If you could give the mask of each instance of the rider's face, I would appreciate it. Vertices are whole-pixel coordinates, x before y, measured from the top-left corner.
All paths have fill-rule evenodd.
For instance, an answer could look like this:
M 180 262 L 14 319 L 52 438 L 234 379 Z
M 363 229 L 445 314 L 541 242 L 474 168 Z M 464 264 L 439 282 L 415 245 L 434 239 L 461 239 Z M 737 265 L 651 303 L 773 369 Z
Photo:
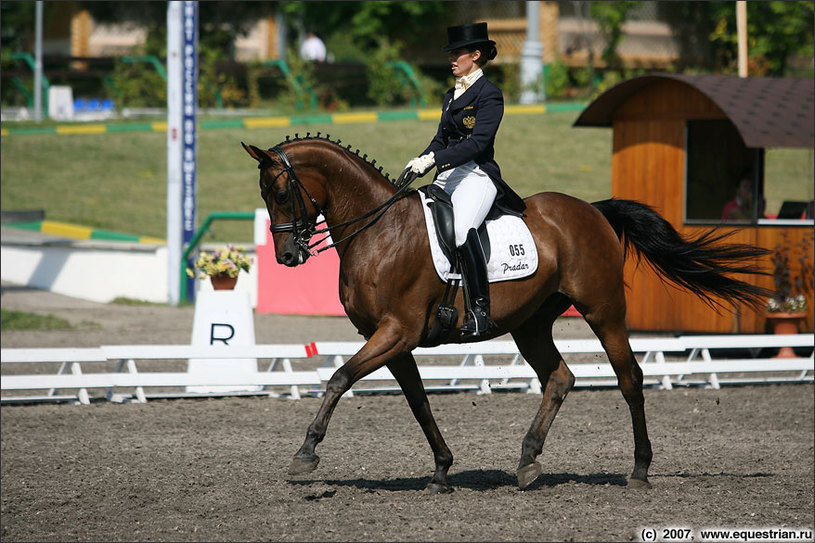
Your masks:
M 448 57 L 448 61 L 450 62 L 452 72 L 455 77 L 460 77 L 468 75 L 478 68 L 476 61 L 480 58 L 481 54 L 479 50 L 471 52 L 466 49 L 456 49 L 449 52 Z

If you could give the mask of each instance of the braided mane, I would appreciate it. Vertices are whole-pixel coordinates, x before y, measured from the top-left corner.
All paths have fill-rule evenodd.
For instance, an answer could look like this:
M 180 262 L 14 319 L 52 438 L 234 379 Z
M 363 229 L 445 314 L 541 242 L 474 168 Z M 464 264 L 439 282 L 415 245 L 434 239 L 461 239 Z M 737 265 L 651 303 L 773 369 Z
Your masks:
M 321 132 L 317 132 L 313 137 L 309 131 L 302 138 L 299 133 L 295 133 L 293 138 L 287 134 L 285 141 L 277 145 L 288 143 L 303 141 L 312 141 L 317 140 L 331 143 L 356 156 L 379 171 L 380 174 L 384 176 L 387 181 L 396 186 L 395 179 L 391 179 L 389 172 L 383 172 L 383 166 L 376 166 L 376 159 L 369 159 L 367 154 L 360 155 L 360 150 L 356 149 L 352 151 L 352 147 L 350 144 L 346 146 L 341 144 L 341 140 L 337 139 L 336 141 L 331 139 L 329 134 L 325 134 L 325 136 L 321 136 Z

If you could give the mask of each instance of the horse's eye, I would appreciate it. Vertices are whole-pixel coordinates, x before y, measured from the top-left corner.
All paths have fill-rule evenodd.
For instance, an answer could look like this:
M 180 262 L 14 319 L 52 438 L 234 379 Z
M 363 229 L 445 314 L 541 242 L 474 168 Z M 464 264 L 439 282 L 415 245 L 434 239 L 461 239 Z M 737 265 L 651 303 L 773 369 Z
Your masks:
M 275 199 L 277 203 L 282 205 L 286 203 L 289 199 L 289 191 L 287 190 L 280 190 L 275 193 Z

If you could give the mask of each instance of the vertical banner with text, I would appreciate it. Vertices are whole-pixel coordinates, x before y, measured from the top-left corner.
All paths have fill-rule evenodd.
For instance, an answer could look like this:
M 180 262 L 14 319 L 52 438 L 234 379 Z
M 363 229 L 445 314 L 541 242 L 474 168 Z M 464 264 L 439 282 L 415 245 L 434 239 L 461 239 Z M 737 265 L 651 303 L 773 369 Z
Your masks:
M 181 298 L 194 299 L 195 278 L 186 278 L 185 269 L 191 263 L 181 261 L 184 249 L 194 236 L 196 227 L 196 204 L 197 135 L 196 131 L 198 63 L 197 47 L 198 43 L 198 4 L 194 1 L 172 1 L 168 3 L 167 22 L 167 89 L 168 123 L 167 134 L 168 156 L 167 235 L 168 245 L 168 286 L 169 302 L 175 306 Z

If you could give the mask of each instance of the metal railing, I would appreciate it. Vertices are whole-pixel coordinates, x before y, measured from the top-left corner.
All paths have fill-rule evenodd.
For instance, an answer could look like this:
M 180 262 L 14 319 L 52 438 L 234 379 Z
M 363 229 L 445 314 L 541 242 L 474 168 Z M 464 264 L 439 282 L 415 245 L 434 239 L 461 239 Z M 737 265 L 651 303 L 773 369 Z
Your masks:
M 422 108 L 426 108 L 427 104 L 424 95 L 422 86 L 409 64 L 404 61 L 387 62 L 386 64 L 395 70 L 396 75 L 402 86 L 411 88 L 413 92 L 410 95 L 410 107 L 416 107 L 417 99 L 419 104 Z
M 30 53 L 24 52 L 19 52 L 17 53 L 12 53 L 10 57 L 14 60 L 22 60 L 31 70 L 33 75 L 36 72 L 36 65 L 34 57 Z M 43 109 L 46 113 L 48 110 L 48 96 L 50 87 L 50 83 L 44 72 L 42 75 L 42 103 Z M 29 107 L 33 107 L 33 97 L 19 78 L 15 77 L 12 80 L 16 87 L 25 95 L 29 105 Z M 36 81 L 32 84 L 36 85 Z
M 301 77 L 294 75 L 285 60 L 280 59 L 266 61 L 264 65 L 277 67 L 284 76 L 286 80 L 293 90 L 296 98 L 296 108 L 299 110 L 303 108 L 303 104 L 302 97 L 307 93 L 309 97 L 309 104 L 311 109 L 316 109 L 318 106 L 318 100 L 314 91 L 309 85 L 305 84 Z

